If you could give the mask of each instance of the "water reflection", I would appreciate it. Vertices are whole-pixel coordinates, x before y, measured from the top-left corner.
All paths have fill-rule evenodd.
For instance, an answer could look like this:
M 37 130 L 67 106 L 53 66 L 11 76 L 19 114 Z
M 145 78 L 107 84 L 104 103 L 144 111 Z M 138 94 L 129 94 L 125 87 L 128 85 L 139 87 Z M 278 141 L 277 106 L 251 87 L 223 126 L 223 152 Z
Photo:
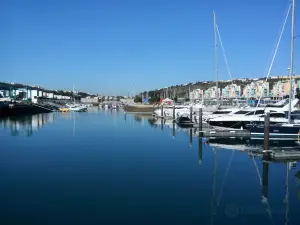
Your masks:
M 235 149 L 241 151 L 252 151 L 250 152 L 261 151 L 263 148 L 263 139 L 253 139 L 249 137 L 245 138 L 246 137 L 239 138 L 241 137 L 235 138 L 224 138 L 220 137 L 222 138 L 206 138 L 206 139 L 205 143 L 211 146 L 212 147 L 226 149 Z M 296 150 L 300 149 L 299 143 L 297 141 L 293 140 L 270 140 L 269 143 L 269 148 L 272 150 L 291 149 Z
M 172 137 L 175 138 L 175 134 L 176 124 L 174 122 L 172 125 Z
M 191 147 L 193 143 L 193 129 L 189 129 L 189 143 Z
M 53 113 L 48 113 L 44 114 L 30 115 L 19 117 L 0 118 L 0 128 L 2 128 L 5 130 L 9 129 L 11 133 L 12 136 L 20 136 L 18 135 L 32 136 L 33 132 L 37 131 L 41 128 L 47 124 L 53 123 L 55 119 L 55 114 Z
M 261 214 L 265 214 L 272 224 L 275 222 L 274 216 L 282 215 L 285 224 L 289 224 L 290 220 L 290 208 L 291 206 L 289 196 L 291 195 L 289 187 L 291 180 L 290 173 L 293 173 L 293 169 L 297 169 L 297 164 L 300 160 L 300 159 L 288 160 L 271 160 L 265 157 L 262 151 L 263 147 L 263 140 L 247 138 L 201 138 L 200 135 L 195 128 L 189 129 L 180 128 L 170 121 L 162 120 L 148 119 L 149 125 L 154 126 L 160 125 L 163 132 L 165 126 L 171 129 L 171 134 L 174 138 L 177 132 L 186 132 L 189 137 L 189 145 L 192 146 L 193 142 L 193 137 L 197 136 L 198 144 L 198 159 L 199 165 L 202 165 L 204 160 L 211 160 L 203 158 L 203 146 L 209 146 L 212 151 L 213 157 L 213 163 L 212 172 L 213 176 L 212 183 L 211 218 L 211 224 L 215 224 L 217 221 L 222 199 L 234 159 L 235 152 L 247 153 L 254 166 L 256 176 L 261 189 L 260 206 L 259 205 L 252 207 L 241 207 L 238 205 L 227 202 L 225 206 L 225 214 L 227 218 L 237 218 L 241 214 L 244 216 L 248 216 Z M 281 170 L 285 175 L 284 182 L 276 183 L 276 191 L 279 186 L 284 188 L 283 206 L 271 204 L 269 197 L 270 189 L 273 190 L 274 186 L 269 186 L 270 182 L 269 180 L 270 173 L 274 173 L 274 167 L 270 166 L 275 163 L 285 166 Z M 287 140 L 270 140 L 270 149 L 276 151 L 288 151 L 292 150 L 295 151 L 300 150 L 299 143 L 295 141 Z M 217 155 L 224 150 L 230 150 L 231 152 L 225 169 L 218 170 L 221 158 Z M 300 170 L 294 173 L 293 179 L 297 182 L 297 187 L 296 189 L 298 201 L 300 201 Z M 218 175 L 219 173 L 223 173 L 223 178 L 221 184 L 217 185 Z M 273 195 L 270 197 L 273 199 L 277 197 Z M 277 168 L 277 173 L 280 173 Z
M 138 115 L 134 115 L 134 120 L 139 123 L 143 122 L 142 121 L 142 117 Z
M 198 161 L 200 165 L 202 164 L 203 152 L 203 147 L 202 138 L 198 138 Z
M 105 111 L 97 119 L 123 120 L 127 123 L 114 123 L 126 130 L 131 122 L 136 125 L 136 129 L 131 129 L 134 135 L 127 135 L 120 131 L 117 135 L 112 134 L 116 129 L 111 129 L 111 122 L 104 126 L 89 127 L 95 120 L 95 116 L 86 114 L 61 114 L 61 117 L 73 120 L 73 135 L 75 135 L 76 123 L 78 121 L 77 139 L 64 138 L 65 149 L 54 151 L 52 147 L 48 149 L 46 158 L 40 150 L 33 156 L 40 160 L 51 157 L 40 174 L 47 175 L 35 177 L 37 183 L 52 183 L 57 185 L 55 195 L 50 196 L 53 191 L 48 189 L 48 195 L 40 200 L 47 203 L 51 197 L 57 202 L 66 202 L 73 205 L 79 198 L 81 206 L 102 205 L 110 213 L 124 213 L 124 208 L 128 209 L 125 216 L 131 217 L 130 210 L 134 213 L 145 215 L 163 220 L 165 217 L 158 214 L 175 217 L 175 224 L 225 224 L 251 224 L 256 223 L 275 224 L 295 224 L 299 212 L 300 190 L 300 171 L 298 165 L 298 160 L 288 161 L 265 160 L 262 150 L 263 141 L 246 138 L 200 138 L 196 129 L 187 129 L 179 128 L 173 121 L 163 120 L 156 120 L 149 116 L 116 113 L 111 111 L 107 116 Z M 41 115 L 20 119 L 18 123 L 31 127 L 41 127 L 54 121 L 54 114 Z M 299 146 L 296 142 L 288 141 L 283 142 L 271 141 L 273 149 L 295 149 Z M 64 135 L 66 130 L 61 126 L 70 126 L 71 122 L 56 124 L 58 135 Z M 1 128 L 21 127 L 12 121 L 1 122 Z M 43 168 L 44 164 L 33 164 L 32 170 L 28 171 L 29 178 L 38 169 Z M 27 154 L 23 150 L 22 160 L 26 157 L 24 161 L 30 161 L 32 154 Z M 12 158 L 17 157 L 14 153 L 9 161 L 3 158 L 3 162 L 7 162 L 14 166 Z M 67 184 L 71 194 L 64 199 Z M 24 173 L 15 173 L 21 177 L 22 183 Z M 88 146 L 95 149 L 91 151 L 86 150 Z M 157 130 L 162 132 L 153 133 L 152 128 Z M 58 205 L 50 205 L 52 210 Z M 117 136 L 121 141 L 114 141 Z M 19 189 L 19 196 L 26 195 L 21 193 Z M 182 151 L 185 147 L 190 151 Z M 138 138 L 141 142 L 134 143 Z M 46 193 L 44 187 L 39 187 Z M 64 172 L 67 166 L 69 171 Z M 52 115 L 53 119 L 46 117 Z M 252 221 L 246 222 L 250 217 Z M 144 128 L 141 129 L 144 120 Z M 9 148 L 8 153 L 13 151 Z M 19 163 L 20 159 L 14 162 Z

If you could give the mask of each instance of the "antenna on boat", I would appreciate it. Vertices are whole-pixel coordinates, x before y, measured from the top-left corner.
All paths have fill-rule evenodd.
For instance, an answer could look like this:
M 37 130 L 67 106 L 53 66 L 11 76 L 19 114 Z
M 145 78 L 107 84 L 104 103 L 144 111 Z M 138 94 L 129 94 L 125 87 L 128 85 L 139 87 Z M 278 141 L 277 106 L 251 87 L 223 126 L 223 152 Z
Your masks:
M 218 88 L 218 51 L 217 47 L 218 39 L 217 33 L 216 16 L 215 11 L 213 11 L 214 23 L 214 42 L 215 58 L 215 68 L 216 84 L 216 92 L 217 104 L 218 102 L 219 97 Z
M 295 0 L 292 0 L 292 18 L 291 35 L 291 45 L 290 62 L 290 71 L 289 69 L 290 75 L 290 84 L 289 101 L 289 109 L 288 120 L 290 124 L 291 122 L 291 113 L 292 91 L 292 80 L 293 72 L 294 54 L 294 30 L 295 12 Z

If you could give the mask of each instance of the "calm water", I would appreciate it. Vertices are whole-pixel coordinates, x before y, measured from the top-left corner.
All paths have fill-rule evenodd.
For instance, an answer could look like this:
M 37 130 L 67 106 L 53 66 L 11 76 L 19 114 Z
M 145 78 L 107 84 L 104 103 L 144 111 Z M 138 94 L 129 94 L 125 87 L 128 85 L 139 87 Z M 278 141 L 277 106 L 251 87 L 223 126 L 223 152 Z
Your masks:
M 258 157 L 254 158 L 247 153 L 231 149 L 230 145 L 239 141 L 233 140 L 225 145 L 214 145 L 190 135 L 189 130 L 175 129 L 171 125 L 154 122 L 148 117 L 135 116 L 114 111 L 105 111 L 94 108 L 89 113 L 47 114 L 8 120 L 4 119 L 0 120 L 0 137 L 1 141 L 0 162 L 1 183 L 0 188 L 1 213 L 0 224 L 151 224 L 265 224 L 300 224 L 300 167 L 298 163 L 265 163 Z

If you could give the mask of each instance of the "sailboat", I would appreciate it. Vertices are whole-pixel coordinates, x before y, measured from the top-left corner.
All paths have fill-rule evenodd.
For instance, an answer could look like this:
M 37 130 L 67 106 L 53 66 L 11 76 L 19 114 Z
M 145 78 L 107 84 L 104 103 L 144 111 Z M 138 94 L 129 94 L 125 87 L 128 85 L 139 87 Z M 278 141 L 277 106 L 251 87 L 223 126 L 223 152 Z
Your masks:
M 289 70 L 290 74 L 290 79 L 289 104 L 288 119 L 288 123 L 282 124 L 280 124 L 270 125 L 270 129 L 269 133 L 270 137 L 278 137 L 283 138 L 283 137 L 295 139 L 300 137 L 300 123 L 294 123 L 295 121 L 293 123 L 292 112 L 292 95 L 293 97 L 292 81 L 294 62 L 294 41 L 295 37 L 294 33 L 295 15 L 295 0 L 292 0 L 291 5 L 292 3 L 292 16 L 291 37 L 291 42 L 290 63 L 290 68 Z M 262 137 L 264 136 L 264 126 L 262 125 L 255 125 L 250 128 L 251 136 L 255 136 Z
M 219 66 L 218 61 L 218 43 L 220 43 L 224 58 L 225 62 L 230 77 L 231 79 L 231 74 L 225 52 L 224 46 L 223 46 L 220 34 L 217 23 L 215 10 L 213 12 L 214 28 L 214 59 L 215 65 L 216 93 L 215 100 L 216 104 L 210 106 L 204 105 L 203 93 L 202 96 L 202 101 L 200 105 L 193 106 L 195 120 L 198 121 L 199 117 L 198 113 L 200 108 L 202 108 L 203 115 L 202 120 L 206 121 L 208 118 L 212 118 L 228 114 L 234 114 L 240 111 L 242 107 L 239 106 L 237 107 L 226 106 L 222 111 L 220 104 L 220 97 L 218 81 Z M 176 119 L 178 124 L 190 126 L 190 112 L 189 108 L 184 107 L 177 110 L 175 110 L 176 114 Z M 164 113 L 165 116 L 172 116 L 172 109 L 166 109 Z M 157 115 L 161 115 L 161 111 L 159 109 L 155 112 Z M 244 113 L 254 111 L 250 109 L 250 111 L 243 110 Z
M 74 88 L 74 84 L 73 86 L 73 104 L 66 104 L 67 108 L 68 106 L 69 111 L 79 112 L 83 112 L 87 111 L 87 106 L 80 104 L 76 104 L 75 99 L 75 97 L 74 92 L 75 94 Z
M 116 100 L 117 102 L 117 98 L 116 93 L 113 98 L 114 101 L 113 102 L 111 106 L 112 109 L 117 109 L 117 105 Z

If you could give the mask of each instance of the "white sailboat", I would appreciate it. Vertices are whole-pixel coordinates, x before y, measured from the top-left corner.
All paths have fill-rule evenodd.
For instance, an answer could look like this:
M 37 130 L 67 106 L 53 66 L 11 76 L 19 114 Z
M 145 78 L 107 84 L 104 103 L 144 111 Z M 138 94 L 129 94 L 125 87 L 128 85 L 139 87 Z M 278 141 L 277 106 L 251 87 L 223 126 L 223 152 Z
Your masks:
M 216 16 L 215 12 L 213 12 L 214 22 L 214 40 L 215 44 L 214 47 L 215 63 L 215 67 L 216 87 L 216 103 L 218 104 L 212 105 L 204 105 L 204 101 L 203 100 L 199 103 L 193 104 L 191 103 L 187 105 L 175 106 L 175 117 L 181 117 L 181 116 L 185 117 L 189 117 L 190 113 L 190 107 L 193 107 L 193 111 L 195 115 L 199 112 L 199 108 L 202 108 L 202 111 L 211 113 L 219 109 L 219 105 L 218 76 L 218 33 L 216 21 Z M 163 114 L 165 117 L 172 116 L 173 114 L 173 107 L 168 107 L 163 109 Z M 158 116 L 161 116 L 161 109 L 158 109 L 153 112 Z M 190 86 L 189 88 L 189 94 L 190 92 Z M 227 65 L 227 61 L 225 58 L 226 63 Z
M 241 113 L 237 112 L 227 115 L 221 117 L 217 117 L 210 119 L 207 121 L 210 125 L 218 127 L 223 127 L 235 129 L 252 129 L 252 124 L 263 124 L 264 120 L 264 114 L 270 111 L 270 124 L 284 124 L 288 122 L 291 123 L 291 112 L 297 111 L 297 105 L 299 101 L 298 99 L 292 99 L 293 95 L 292 94 L 292 82 L 293 60 L 293 56 L 294 26 L 294 0 L 292 6 L 292 42 L 291 49 L 290 84 L 290 89 L 289 102 L 284 106 L 277 105 L 267 106 L 263 108 L 259 107 L 254 108 L 255 111 L 251 110 L 251 112 L 245 110 L 245 113 Z M 257 133 L 263 134 L 263 128 L 260 128 L 261 133 L 256 129 L 251 131 L 256 134 Z M 274 60 L 280 41 L 280 37 L 279 39 L 276 50 L 273 58 Z M 288 112 L 288 118 L 286 118 L 285 112 Z M 299 122 L 299 120 L 295 120 L 294 122 Z M 279 132 L 275 135 L 280 135 L 280 132 Z M 277 128 L 273 130 L 279 131 Z M 289 10 L 286 17 L 287 18 Z M 282 31 L 283 33 L 284 25 Z M 298 132 L 299 130 L 297 126 Z
M 66 104 L 67 108 L 68 106 L 69 111 L 78 112 L 83 112 L 87 111 L 87 106 L 82 104 L 78 104 L 75 102 L 75 98 L 74 83 L 73 86 L 73 104 Z
M 222 48 L 224 58 L 228 72 L 231 79 L 231 74 L 228 63 L 224 48 L 222 43 L 220 33 L 218 29 L 216 18 L 216 14 L 213 10 L 214 30 L 214 55 L 215 67 L 216 89 L 216 99 L 212 102 L 216 101 L 214 102 L 217 104 L 209 106 L 205 105 L 203 99 L 202 100 L 201 104 L 195 105 L 191 105 L 189 106 L 193 106 L 193 111 L 194 111 L 193 115 L 198 122 L 199 117 L 198 112 L 199 112 L 199 108 L 202 108 L 203 115 L 202 118 L 204 121 L 208 119 L 227 114 L 231 114 L 236 112 L 242 109 L 244 106 L 241 107 L 237 106 L 238 107 L 230 106 L 226 106 L 226 109 L 222 110 L 220 110 L 220 101 L 218 79 L 218 43 L 219 41 Z M 190 111 L 189 107 L 184 109 L 176 110 L 176 115 L 177 123 L 189 123 L 190 119 Z M 163 113 L 167 116 L 172 115 L 172 113 L 170 109 Z M 159 109 L 156 114 L 160 115 L 161 111 Z M 202 97 L 203 98 L 203 94 Z
M 290 74 L 290 82 L 289 101 L 288 118 L 288 122 L 284 124 L 274 125 L 270 125 L 270 129 L 269 133 L 270 137 L 289 138 L 295 139 L 299 138 L 300 123 L 296 120 L 293 120 L 292 116 L 293 106 L 292 100 L 293 94 L 292 84 L 292 80 L 294 64 L 294 41 L 295 37 L 294 33 L 295 15 L 295 0 L 292 0 L 291 4 L 292 10 L 292 16 L 291 37 L 291 43 L 290 62 L 290 66 L 289 70 Z M 251 135 L 257 137 L 263 137 L 264 135 L 264 126 L 252 126 L 250 130 L 251 131 Z

